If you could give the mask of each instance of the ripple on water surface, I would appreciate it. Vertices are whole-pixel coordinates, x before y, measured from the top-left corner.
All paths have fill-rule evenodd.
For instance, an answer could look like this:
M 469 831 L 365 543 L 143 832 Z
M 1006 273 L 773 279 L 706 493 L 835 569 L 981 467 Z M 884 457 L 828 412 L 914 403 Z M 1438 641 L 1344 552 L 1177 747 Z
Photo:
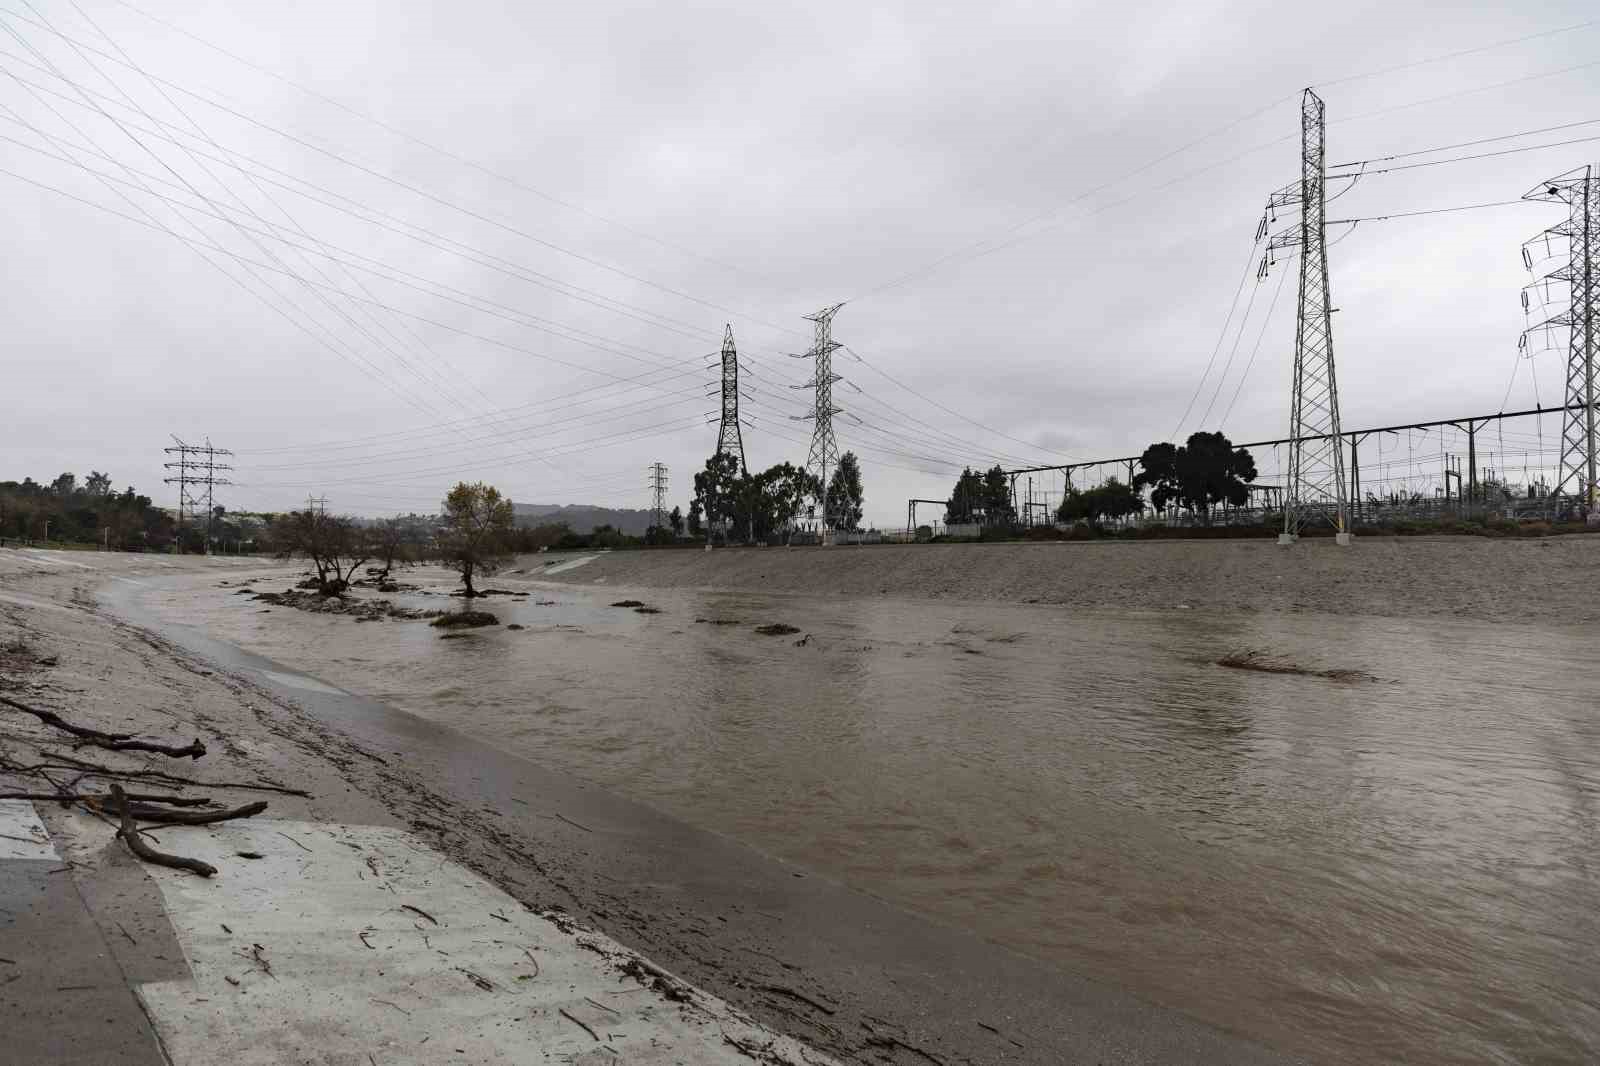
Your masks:
M 1600 830 L 1600 673 L 1590 636 L 1571 629 L 1320 616 L 1101 611 L 1077 614 L 1041 607 L 640 592 L 660 616 L 606 608 L 620 593 L 562 589 L 558 603 L 494 601 L 488 609 L 529 629 L 443 643 L 423 624 L 352 625 L 340 618 L 261 618 L 235 602 L 201 606 L 199 622 L 281 661 L 609 786 L 947 921 L 1321 1061 L 1600 1061 L 1600 897 L 1592 875 Z M 1217 660 L 1252 650 L 1307 673 L 1225 668 Z M 757 636 L 756 623 L 786 623 L 810 638 Z M 1316 676 L 1348 669 L 1371 678 Z

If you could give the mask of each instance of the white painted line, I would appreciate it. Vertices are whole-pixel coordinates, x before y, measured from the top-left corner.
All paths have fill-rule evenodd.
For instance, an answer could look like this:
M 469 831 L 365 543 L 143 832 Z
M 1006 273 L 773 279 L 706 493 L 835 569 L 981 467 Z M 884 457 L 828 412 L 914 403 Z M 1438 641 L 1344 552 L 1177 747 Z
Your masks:
M 313 678 L 302 675 L 261 669 L 259 673 L 266 678 L 286 686 L 308 691 L 337 695 L 344 695 L 343 690 L 333 687 Z
M 20 606 L 31 608 L 53 610 L 70 613 L 72 609 L 65 606 L 21 595 L 0 592 L 0 602 L 5 602 Z
M 570 931 L 525 910 L 507 894 L 399 829 L 256 820 L 162 833 L 162 847 L 211 862 L 222 871 L 212 880 L 149 866 L 191 968 L 192 979 L 143 985 L 139 992 L 175 1066 L 268 1066 L 286 1062 L 412 1064 L 557 1062 L 750 1066 L 752 1056 L 727 1043 L 729 1037 L 774 1064 L 833 1066 L 832 1061 L 754 1023 L 728 1004 L 686 986 L 688 1003 L 673 1002 L 618 972 L 617 965 L 635 956 L 604 936 Z M 236 858 L 237 851 L 259 851 L 261 860 Z
M 570 560 L 547 567 L 536 573 L 529 575 L 535 577 L 563 573 L 592 562 L 599 556 L 589 555 Z
M 59 854 L 31 802 L 23 800 L 0 800 L 0 860 L 16 859 L 35 860 L 59 860 Z
M 29 549 L 24 549 L 25 553 L 35 560 L 46 565 L 65 566 L 89 571 L 98 570 L 98 567 L 77 562 L 62 558 L 54 554 L 46 556 L 39 552 Z

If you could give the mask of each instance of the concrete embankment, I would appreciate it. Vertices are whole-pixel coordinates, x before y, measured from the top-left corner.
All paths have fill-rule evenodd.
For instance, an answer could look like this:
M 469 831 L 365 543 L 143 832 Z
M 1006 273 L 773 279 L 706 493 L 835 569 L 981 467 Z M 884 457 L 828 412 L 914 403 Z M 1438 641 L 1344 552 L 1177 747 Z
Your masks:
M 1600 535 L 1503 540 L 1473 537 L 1365 538 L 1344 549 L 1327 540 L 1308 540 L 1288 549 L 1267 540 L 884 545 L 861 547 L 619 551 L 587 556 L 550 554 L 518 560 L 525 576 L 582 585 L 599 582 L 618 587 L 711 589 L 795 594 L 1040 603 L 1075 607 L 1194 608 L 1254 611 L 1312 610 L 1327 613 L 1384 616 L 1435 615 L 1486 621 L 1533 621 L 1572 624 L 1600 622 L 1600 603 L 1591 592 L 1600 578 Z

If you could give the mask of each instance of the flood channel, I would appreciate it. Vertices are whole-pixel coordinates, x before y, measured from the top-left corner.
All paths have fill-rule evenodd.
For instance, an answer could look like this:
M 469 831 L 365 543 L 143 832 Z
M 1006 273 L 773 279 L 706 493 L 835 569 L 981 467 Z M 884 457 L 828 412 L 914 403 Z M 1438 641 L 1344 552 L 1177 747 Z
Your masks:
M 496 580 L 531 595 L 479 601 L 507 624 L 449 640 L 421 621 L 366 623 L 261 605 L 212 577 L 163 582 L 145 601 L 169 618 L 387 704 L 447 724 L 935 918 L 1318 1062 L 1583 1062 L 1600 1060 L 1600 677 L 1592 633 L 1573 627 L 1273 613 L 1154 611 L 625 589 Z M 1224 668 L 1217 660 L 1248 649 L 1339 678 Z M 439 573 L 417 593 L 388 597 L 411 607 L 452 606 Z M 795 634 L 763 636 L 756 626 L 793 625 Z M 638 598 L 660 613 L 607 605 Z M 282 573 L 257 588 L 282 589 Z

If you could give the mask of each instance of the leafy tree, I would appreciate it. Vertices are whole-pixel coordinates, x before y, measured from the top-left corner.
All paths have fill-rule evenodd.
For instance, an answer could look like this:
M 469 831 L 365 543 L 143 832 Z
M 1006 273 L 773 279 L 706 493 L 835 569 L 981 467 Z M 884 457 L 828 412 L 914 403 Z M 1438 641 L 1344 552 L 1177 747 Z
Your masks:
M 964 524 L 977 521 L 983 509 L 983 490 L 981 476 L 975 473 L 969 468 L 965 468 L 959 478 L 947 503 L 945 520 L 947 524 Z
M 92 497 L 105 497 L 111 491 L 111 479 L 109 475 L 99 471 L 92 471 L 85 484 L 85 492 Z
M 532 527 L 518 527 L 513 534 L 510 542 L 515 551 L 520 553 L 535 552 L 560 545 L 565 541 L 576 536 L 568 522 L 543 523 Z
M 1141 473 L 1134 478 L 1134 490 L 1149 487 L 1151 504 L 1159 511 L 1174 503 L 1200 516 L 1209 524 L 1212 509 L 1220 503 L 1243 507 L 1249 500 L 1248 483 L 1255 480 L 1257 473 L 1253 458 L 1246 449 L 1236 449 L 1222 433 L 1197 432 L 1191 435 L 1183 447 L 1163 442 L 1149 446 L 1140 459 Z
M 638 542 L 610 524 L 603 524 L 598 526 L 588 535 L 586 547 L 603 548 L 622 548 Z
M 1115 520 L 1141 513 L 1144 508 L 1144 501 L 1136 488 L 1113 477 L 1095 491 L 1097 495 L 1097 505 L 1096 512 L 1099 516 Z
M 446 565 L 460 573 L 466 598 L 477 595 L 472 581 L 475 574 L 491 574 L 506 560 L 513 527 L 514 512 L 511 501 L 502 497 L 497 489 L 481 482 L 472 484 L 461 482 L 444 499 L 438 540 L 441 554 Z
M 675 538 L 682 536 L 684 529 L 684 517 L 680 507 L 675 505 L 669 517 L 670 526 Z
M 985 516 L 986 522 L 991 525 L 1012 524 L 1016 519 L 1009 479 L 1005 475 L 1000 466 L 996 465 L 986 472 L 983 479 Z
M 692 537 L 697 538 L 701 536 L 703 531 L 703 525 L 701 517 L 701 502 L 698 498 L 691 502 L 687 523 L 688 534 Z
M 837 528 L 853 532 L 858 529 L 863 515 L 864 493 L 859 463 L 853 452 L 846 452 L 840 459 L 826 492 L 825 512 Z
M 1089 492 L 1081 491 L 1075 487 L 1070 487 L 1057 510 L 1058 521 L 1068 524 L 1092 520 Z
M 704 469 L 694 475 L 695 496 L 692 503 L 704 516 L 708 544 L 714 534 L 721 532 L 725 538 L 733 524 L 735 513 L 741 500 L 744 479 L 736 456 L 723 452 L 719 452 L 707 459 Z
M 780 463 L 758 474 L 747 475 L 742 479 L 741 506 L 735 520 L 735 534 L 749 541 L 765 541 L 792 524 L 808 506 L 807 501 L 819 498 L 823 493 L 820 481 L 814 474 L 788 463 Z
M 807 501 L 822 496 L 822 490 L 817 477 L 786 462 L 755 474 L 740 472 L 737 457 L 719 453 L 707 460 L 705 469 L 695 475 L 695 496 L 691 504 L 689 527 L 692 531 L 702 523 L 708 542 L 719 535 L 725 540 L 765 541 L 793 522 L 806 507 Z
M 1000 466 L 997 465 L 980 475 L 967 468 L 959 478 L 946 507 L 946 524 L 977 523 L 990 526 L 1015 524 L 1016 518 L 1009 480 Z
M 342 595 L 355 571 L 372 557 L 372 539 L 348 516 L 335 516 L 309 509 L 276 516 L 269 527 L 269 541 L 279 558 L 303 557 L 309 561 L 317 572 L 318 590 L 324 596 Z
M 51 490 L 57 497 L 70 497 L 76 489 L 76 475 L 69 472 L 60 474 L 51 485 Z
M 1119 519 L 1143 511 L 1143 501 L 1136 489 L 1112 477 L 1104 485 L 1088 490 L 1070 489 L 1057 511 L 1057 518 L 1064 523 L 1087 522 L 1096 526 L 1104 519 Z

